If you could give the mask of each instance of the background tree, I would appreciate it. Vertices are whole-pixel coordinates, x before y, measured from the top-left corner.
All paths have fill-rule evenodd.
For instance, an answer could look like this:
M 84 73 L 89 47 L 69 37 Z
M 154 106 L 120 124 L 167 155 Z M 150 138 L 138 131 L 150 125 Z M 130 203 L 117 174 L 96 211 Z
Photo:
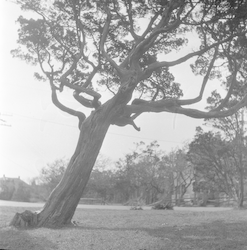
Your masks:
M 238 206 L 243 206 L 242 197 L 244 194 L 240 193 L 245 190 L 241 187 L 242 183 L 240 180 L 241 178 L 245 179 L 246 177 L 239 170 L 239 150 L 236 151 L 235 143 L 229 140 L 223 139 L 219 133 L 209 132 L 204 132 L 201 128 L 197 128 L 197 133 L 194 140 L 190 143 L 189 147 L 188 156 L 188 160 L 194 165 L 195 171 L 195 179 L 194 190 L 198 192 L 214 193 L 225 192 L 229 196 L 235 198 L 238 202 Z M 205 203 L 208 197 L 205 197 Z
M 39 177 L 39 181 L 43 186 L 47 188 L 48 192 L 48 194 L 56 187 L 62 178 L 63 175 L 68 164 L 68 160 L 61 159 L 57 159 L 52 163 L 48 163 L 47 166 L 42 168 Z
M 116 186 L 119 190 L 119 193 L 124 192 L 125 201 L 141 200 L 145 204 L 149 204 L 154 203 L 163 205 L 175 198 L 175 202 L 179 204 L 179 201 L 182 201 L 183 197 L 193 180 L 193 167 L 187 163 L 186 158 L 185 150 L 177 150 L 167 154 L 159 148 L 159 144 L 155 141 L 154 141 L 147 145 L 142 142 L 138 143 L 135 150 L 118 161 L 117 164 L 118 169 L 116 172 Z
M 125 198 L 125 202 L 130 203 L 134 202 L 139 201 L 146 204 L 149 204 L 157 200 L 157 193 L 163 192 L 162 188 L 164 180 L 164 176 L 162 176 L 162 183 L 160 180 L 161 168 L 162 168 L 161 159 L 163 153 L 159 148 L 159 144 L 155 141 L 154 141 L 147 145 L 143 142 L 137 143 L 135 151 L 134 149 L 130 154 L 126 154 L 124 158 L 119 160 L 116 164 L 117 168 L 118 169 L 116 173 L 117 177 L 116 183 L 116 187 L 118 187 L 119 191 L 125 193 L 121 196 Z
M 186 115 L 195 118 L 205 118 L 222 117 L 231 115 L 247 104 L 246 87 L 246 56 L 245 52 L 246 32 L 246 1 L 196 1 L 184 0 L 168 1 L 106 0 L 102 1 L 96 0 L 79 0 L 55 1 L 49 2 L 41 0 L 21 0 L 17 2 L 23 11 L 29 11 L 33 13 L 32 18 L 19 17 L 18 43 L 20 47 L 12 51 L 13 55 L 33 64 L 39 64 L 42 74 L 35 73 L 37 79 L 47 79 L 51 87 L 52 102 L 60 109 L 78 118 L 80 133 L 76 149 L 61 180 L 51 194 L 42 210 L 34 216 L 37 226 L 60 226 L 70 223 L 83 191 L 86 185 L 109 126 L 113 124 L 120 126 L 132 125 L 137 131 L 141 129 L 134 123 L 134 119 L 144 112 L 168 112 Z M 170 71 L 171 67 L 185 62 L 191 58 L 195 58 L 195 62 L 192 68 L 194 72 L 204 76 L 200 93 L 194 99 L 181 99 L 182 91 Z M 209 111 L 199 110 L 185 107 L 200 102 L 209 78 L 220 76 L 219 72 L 223 72 L 222 77 L 228 76 L 230 84 L 227 93 L 218 106 Z M 57 94 L 66 88 L 70 89 L 75 100 L 85 108 L 89 108 L 93 111 L 87 118 L 83 110 L 73 110 L 60 102 Z M 192 33 L 199 38 L 198 49 L 188 53 L 177 59 L 170 61 L 166 60 L 165 56 L 169 53 L 186 47 L 188 43 L 186 37 Z M 235 105 L 223 111 L 236 85 L 236 78 L 244 93 Z M 101 97 L 99 90 L 107 88 L 112 95 L 107 101 L 99 101 Z M 148 24 L 144 25 L 142 20 L 146 20 Z M 163 52 L 164 57 L 158 57 Z
M 90 178 L 87 184 L 86 188 L 84 192 L 83 197 L 94 198 L 100 198 L 105 202 L 113 202 L 114 200 L 115 177 L 115 170 L 112 163 L 111 163 L 110 159 L 106 158 L 102 155 L 99 155 L 99 156 L 96 161 L 94 168 L 91 173 Z
M 239 184 L 238 193 L 238 203 L 239 207 L 243 207 L 244 197 L 244 182 L 247 175 L 247 152 L 246 135 L 247 129 L 245 128 L 246 118 L 245 120 L 246 112 L 246 108 L 243 108 L 230 117 L 227 117 L 215 119 L 206 120 L 206 124 L 212 125 L 215 128 L 221 133 L 222 137 L 229 141 L 231 145 L 230 151 L 235 171 L 237 171 L 238 180 Z M 231 102 L 236 102 L 236 99 Z M 209 100 L 212 101 L 212 99 Z
M 183 197 L 194 180 L 194 169 L 192 165 L 187 161 L 186 148 L 183 149 L 181 149 L 175 150 L 170 153 L 169 154 L 167 158 L 168 159 L 168 163 L 172 171 L 173 177 L 172 176 L 173 182 L 173 190 L 172 194 L 174 195 L 175 204 L 180 205 L 183 200 Z

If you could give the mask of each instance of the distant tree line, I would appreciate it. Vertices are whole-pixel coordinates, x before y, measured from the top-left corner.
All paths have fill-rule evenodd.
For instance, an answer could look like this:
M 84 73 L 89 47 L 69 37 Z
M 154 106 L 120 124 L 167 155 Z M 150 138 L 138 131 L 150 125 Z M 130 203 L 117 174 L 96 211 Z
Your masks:
M 171 200 L 178 205 L 183 204 L 186 194 L 190 193 L 191 202 L 206 206 L 207 200 L 217 198 L 220 194 L 233 199 L 237 202 L 238 206 L 242 207 L 247 196 L 247 141 L 244 115 L 246 115 L 246 110 L 241 110 L 230 118 L 212 119 L 206 121 L 205 125 L 210 125 L 213 129 L 205 131 L 200 127 L 196 127 L 196 132 L 193 140 L 181 149 L 177 149 L 167 153 L 163 151 L 157 141 L 146 144 L 142 141 L 135 144 L 135 149 L 114 163 L 100 154 L 95 165 L 86 188 L 83 194 L 83 198 L 91 198 L 100 199 L 107 203 L 111 203 L 132 204 L 136 202 L 143 204 L 150 204 Z M 20 185 L 13 184 L 17 181 L 0 179 L 0 199 L 25 201 L 34 200 L 46 200 L 51 191 L 54 189 L 61 179 L 68 164 L 68 160 L 62 158 L 57 160 L 41 169 L 39 176 L 35 178 L 29 186 L 22 182 L 18 182 Z
M 97 161 L 90 177 L 90 180 L 82 197 L 95 198 L 100 198 L 107 203 L 116 203 L 129 204 L 137 200 L 144 204 L 148 204 L 153 203 L 164 198 L 168 198 L 175 192 L 177 199 L 181 199 L 186 192 L 186 190 L 191 184 L 193 180 L 193 169 L 186 160 L 186 154 L 185 150 L 175 150 L 168 154 L 161 150 L 159 145 L 155 140 L 147 145 L 143 142 L 140 142 L 135 145 L 136 147 L 132 152 L 126 155 L 115 163 L 110 163 L 110 161 L 101 156 Z M 60 159 L 42 169 L 38 179 L 39 183 L 48 189 L 47 194 L 58 184 L 65 170 L 67 162 L 66 160 Z
M 193 140 L 181 149 L 177 149 L 167 153 L 163 151 L 156 140 L 148 144 L 141 142 L 135 144 L 135 149 L 114 163 L 103 157 L 99 157 L 91 174 L 90 179 L 84 192 L 83 197 L 100 198 L 108 203 L 115 203 L 130 204 L 136 200 L 143 204 L 151 204 L 160 201 L 169 200 L 173 199 L 177 205 L 182 204 L 184 200 L 184 196 L 189 189 L 198 195 L 197 199 L 201 199 L 201 205 L 205 205 L 208 199 L 224 194 L 226 196 L 233 199 L 237 202 L 238 206 L 242 207 L 246 196 L 247 182 L 247 145 L 246 130 L 244 124 L 246 110 L 242 110 L 229 118 L 211 119 L 205 121 L 205 125 L 211 126 L 211 130 L 204 131 L 201 127 L 197 128 Z M 67 161 L 60 159 L 42 169 L 41 173 L 38 179 L 40 183 L 48 189 L 47 194 L 57 185 L 63 174 L 67 165 Z M 194 203 L 195 197 L 191 197 Z

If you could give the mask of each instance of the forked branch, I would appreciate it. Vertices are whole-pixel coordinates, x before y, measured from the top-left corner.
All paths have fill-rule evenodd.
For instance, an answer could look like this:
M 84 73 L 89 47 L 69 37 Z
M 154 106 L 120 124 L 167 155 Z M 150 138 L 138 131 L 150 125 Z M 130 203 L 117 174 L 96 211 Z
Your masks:
M 215 51 L 212 59 L 208 67 L 208 69 L 206 75 L 204 76 L 200 92 L 198 96 L 196 98 L 184 100 L 177 100 L 177 103 L 180 105 L 190 105 L 198 102 L 202 100 L 203 94 L 209 78 L 211 72 L 217 56 L 218 52 L 218 45 L 215 49 Z

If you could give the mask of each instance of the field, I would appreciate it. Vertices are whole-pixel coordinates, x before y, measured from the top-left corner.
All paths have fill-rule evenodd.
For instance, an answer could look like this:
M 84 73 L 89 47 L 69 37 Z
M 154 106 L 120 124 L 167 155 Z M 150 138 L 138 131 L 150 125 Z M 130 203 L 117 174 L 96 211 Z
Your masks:
M 247 210 L 235 210 L 215 212 L 201 212 L 162 210 L 143 210 L 139 211 L 131 210 L 109 210 L 87 209 L 77 209 L 74 219 L 78 225 L 74 227 L 68 227 L 61 229 L 49 229 L 45 228 L 22 230 L 18 230 L 8 226 L 8 223 L 16 212 L 24 211 L 27 208 L 9 207 L 0 207 L 1 218 L 0 219 L 0 249 L 23 250 L 48 250 L 52 249 L 71 250 L 126 250 L 177 250 L 184 249 L 207 250 L 247 250 Z M 30 208 L 30 210 L 35 210 L 35 208 Z

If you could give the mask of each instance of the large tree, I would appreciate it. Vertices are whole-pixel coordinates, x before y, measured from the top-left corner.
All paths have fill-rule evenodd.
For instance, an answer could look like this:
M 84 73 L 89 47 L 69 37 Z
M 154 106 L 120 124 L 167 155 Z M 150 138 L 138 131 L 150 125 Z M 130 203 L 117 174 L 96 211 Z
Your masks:
M 198 126 L 194 140 L 189 145 L 188 155 L 188 160 L 194 165 L 195 177 L 194 189 L 198 191 L 215 192 L 223 192 L 232 198 L 236 199 L 239 207 L 243 207 L 244 197 L 244 182 L 246 178 L 246 159 L 247 148 L 245 144 L 240 145 L 235 139 L 233 140 L 223 138 L 219 132 L 215 133 L 211 131 L 205 132 Z M 234 124 L 233 121 L 229 121 L 228 125 L 230 127 Z M 217 123 L 223 125 L 223 120 Z M 230 134 L 232 132 L 227 129 Z M 225 128 L 227 128 L 225 123 Z
M 80 133 L 76 148 L 61 181 L 52 192 L 42 210 L 32 216 L 35 218 L 27 223 L 36 226 L 60 226 L 70 223 L 80 198 L 85 187 L 108 129 L 110 125 L 124 126 L 131 124 L 137 130 L 141 129 L 133 122 L 135 118 L 146 112 L 167 112 L 181 114 L 195 118 L 208 118 L 229 116 L 247 104 L 246 85 L 246 19 L 247 1 L 185 0 L 59 0 L 54 1 L 36 0 L 17 0 L 23 11 L 32 11 L 31 19 L 20 16 L 18 20 L 20 27 L 18 31 L 19 37 L 18 42 L 20 47 L 13 51 L 13 55 L 21 58 L 30 63 L 39 65 L 43 74 L 35 73 L 38 79 L 48 79 L 51 89 L 52 102 L 60 109 L 72 115 L 78 117 Z M 182 93 L 170 70 L 171 67 L 184 63 L 191 58 L 195 59 L 192 69 L 195 73 L 203 75 L 200 94 L 191 99 L 181 99 Z M 186 107 L 200 101 L 209 78 L 220 77 L 219 71 L 223 71 L 222 77 L 226 79 L 227 93 L 218 106 L 209 111 L 199 110 Z M 71 89 L 75 100 L 92 111 L 88 117 L 80 110 L 74 110 L 61 103 L 58 95 L 66 88 Z M 228 109 L 224 109 L 235 89 L 236 84 L 243 86 L 244 95 L 236 104 Z M 166 60 L 166 55 L 183 47 L 188 53 L 175 60 Z M 186 50 L 187 42 L 187 35 L 194 38 L 198 38 L 199 43 L 198 50 Z M 107 89 L 112 96 L 103 103 L 99 102 L 101 97 L 99 92 L 102 88 Z M 13 224 L 18 224 L 22 217 L 18 215 Z
M 246 138 L 247 140 L 246 133 L 247 131 L 245 127 L 246 119 L 246 107 L 241 109 L 231 116 L 212 119 L 206 119 L 206 124 L 210 124 L 220 132 L 223 138 L 231 142 L 231 154 L 234 164 L 234 168 L 236 170 L 238 177 L 238 181 L 237 179 L 238 185 L 237 193 L 238 201 L 238 206 L 242 208 L 244 201 L 244 180 L 246 176 L 247 168 L 247 144 Z M 220 94 L 214 91 L 213 94 L 209 99 L 208 97 L 209 108 L 214 106 L 218 103 L 221 98 Z M 242 95 L 242 86 L 240 85 L 236 87 L 239 88 L 237 93 L 240 93 L 227 104 L 230 106 L 234 105 Z

